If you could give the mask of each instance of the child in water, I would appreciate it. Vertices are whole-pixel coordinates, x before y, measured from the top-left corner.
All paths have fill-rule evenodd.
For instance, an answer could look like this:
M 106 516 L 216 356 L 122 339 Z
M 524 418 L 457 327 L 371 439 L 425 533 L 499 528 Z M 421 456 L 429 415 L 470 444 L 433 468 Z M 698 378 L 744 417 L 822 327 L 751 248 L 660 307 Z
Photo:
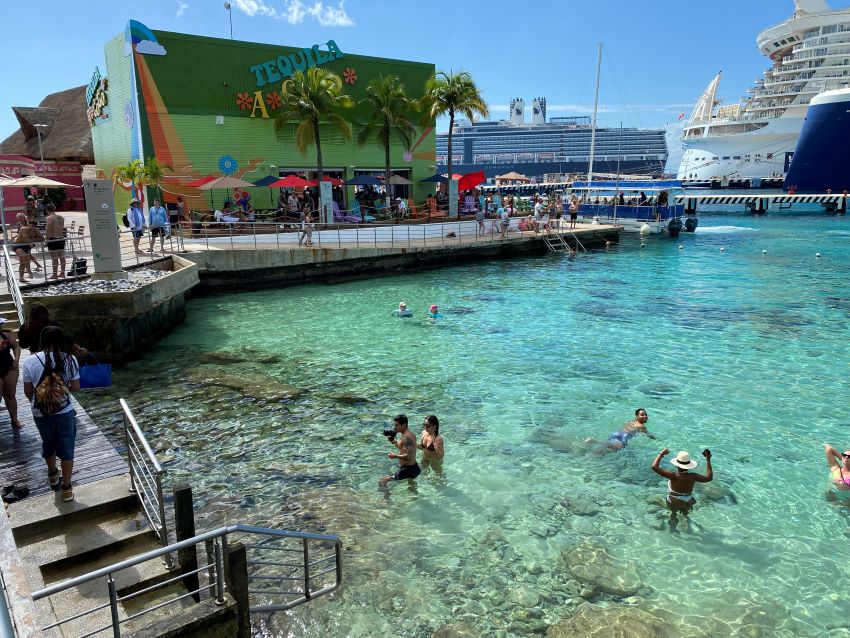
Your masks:
M 428 314 L 427 319 L 432 320 L 438 319 L 444 316 L 438 312 L 438 306 L 434 304 L 430 306 Z

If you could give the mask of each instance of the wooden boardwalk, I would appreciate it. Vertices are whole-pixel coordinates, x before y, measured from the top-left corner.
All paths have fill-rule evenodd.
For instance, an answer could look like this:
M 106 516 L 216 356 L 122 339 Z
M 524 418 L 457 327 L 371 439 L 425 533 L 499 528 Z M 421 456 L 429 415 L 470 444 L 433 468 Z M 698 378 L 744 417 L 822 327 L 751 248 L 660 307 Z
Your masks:
M 5 404 L 0 409 L 0 490 L 12 485 L 18 488 L 29 488 L 29 497 L 51 492 L 47 479 L 46 465 L 41 455 L 41 440 L 33 419 L 30 405 L 23 392 L 23 384 L 19 381 L 17 392 L 19 420 L 23 426 L 20 430 L 13 429 Z M 73 483 L 78 485 L 128 473 L 127 463 L 75 399 L 74 406 L 77 413 L 77 429 Z

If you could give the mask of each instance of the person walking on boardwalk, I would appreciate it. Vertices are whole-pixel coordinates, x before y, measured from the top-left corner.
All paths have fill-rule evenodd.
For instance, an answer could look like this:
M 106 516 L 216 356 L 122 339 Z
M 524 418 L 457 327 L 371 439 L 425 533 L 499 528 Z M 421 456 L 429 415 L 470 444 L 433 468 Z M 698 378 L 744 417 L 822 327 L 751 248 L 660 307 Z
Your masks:
M 46 222 L 46 235 L 47 239 L 46 244 L 51 259 L 52 269 L 52 276 L 49 278 L 54 280 L 65 277 L 66 265 L 65 250 L 65 240 L 64 219 L 58 215 L 54 206 L 50 203 L 47 208 L 48 214 Z
M 166 209 L 160 205 L 160 199 L 154 199 L 153 204 L 149 211 L 149 224 L 151 231 L 150 245 L 148 252 L 152 253 L 157 235 L 160 239 L 160 252 L 164 252 L 164 241 L 166 233 L 169 231 L 169 218 Z
M 41 351 L 30 355 L 23 361 L 22 370 L 24 392 L 32 405 L 32 413 L 42 441 L 42 456 L 47 464 L 49 485 L 55 488 L 59 486 L 61 473 L 61 496 L 63 501 L 68 502 L 74 499 L 72 478 L 76 432 L 76 415 L 70 395 L 80 389 L 79 365 L 75 357 L 63 351 L 64 337 L 62 329 L 57 326 L 47 326 L 41 334 Z M 57 456 L 61 463 L 61 472 L 56 464 Z
M 406 415 L 400 414 L 394 418 L 394 428 L 393 437 L 387 436 L 388 440 L 397 448 L 399 452 L 390 452 L 387 458 L 399 460 L 399 470 L 392 475 L 383 477 L 379 481 L 379 486 L 384 489 L 391 480 L 415 479 L 421 473 L 421 469 L 416 460 L 417 441 L 415 436 L 408 427 L 408 419 Z M 397 438 L 398 433 L 401 437 Z
M 844 453 L 839 453 L 838 450 L 829 444 L 825 444 L 824 447 L 826 458 L 830 471 L 830 485 L 826 495 L 827 500 L 840 500 L 850 505 L 850 449 L 845 449 Z
M 505 239 L 507 235 L 509 229 L 510 223 L 510 212 L 503 207 L 501 205 L 497 211 L 500 222 L 501 230 L 501 239 Z
M 692 459 L 687 451 L 679 451 L 676 456 L 670 463 L 678 468 L 676 472 L 671 471 L 660 468 L 660 464 L 663 457 L 669 454 L 669 450 L 665 448 L 659 452 L 651 465 L 651 469 L 661 476 L 668 479 L 668 488 L 665 500 L 668 507 L 671 511 L 670 524 L 671 531 L 675 531 L 677 523 L 677 514 L 681 512 L 686 518 L 696 501 L 693 495 L 693 488 L 696 482 L 704 483 L 709 482 L 713 479 L 713 473 L 710 450 L 706 449 L 701 453 L 706 460 L 706 475 L 689 472 L 699 464 Z
M 2 325 L 8 321 L 0 316 L 0 392 L 10 417 L 11 424 L 14 429 L 20 429 L 21 425 L 18 419 L 16 392 L 19 373 L 19 366 L 21 349 L 11 332 L 4 331 Z
M 140 240 L 144 233 L 145 223 L 144 214 L 138 199 L 133 198 L 127 212 L 127 218 L 132 235 L 134 247 L 136 254 L 144 254 L 139 246 Z

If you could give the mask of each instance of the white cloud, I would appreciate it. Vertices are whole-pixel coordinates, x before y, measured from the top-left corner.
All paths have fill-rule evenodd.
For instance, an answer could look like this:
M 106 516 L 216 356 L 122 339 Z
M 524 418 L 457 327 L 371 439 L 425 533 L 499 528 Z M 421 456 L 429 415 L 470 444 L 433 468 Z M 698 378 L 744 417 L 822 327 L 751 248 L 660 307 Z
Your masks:
M 176 13 L 175 18 L 180 18 L 186 11 L 186 10 L 190 8 L 190 4 L 178 0 L 178 8 Z
M 136 51 L 141 54 L 156 55 L 162 56 L 166 55 L 166 49 L 159 43 L 147 40 L 143 40 L 136 44 Z
M 337 5 L 327 5 L 320 0 L 315 0 L 311 3 L 300 0 L 279 0 L 283 6 L 279 9 L 274 7 L 271 1 L 267 4 L 266 0 L 234 0 L 235 7 L 251 17 L 258 15 L 286 21 L 290 24 L 301 24 L 307 16 L 314 18 L 322 26 L 340 27 L 355 26 L 354 22 L 346 12 L 344 6 L 344 0 L 339 0 Z

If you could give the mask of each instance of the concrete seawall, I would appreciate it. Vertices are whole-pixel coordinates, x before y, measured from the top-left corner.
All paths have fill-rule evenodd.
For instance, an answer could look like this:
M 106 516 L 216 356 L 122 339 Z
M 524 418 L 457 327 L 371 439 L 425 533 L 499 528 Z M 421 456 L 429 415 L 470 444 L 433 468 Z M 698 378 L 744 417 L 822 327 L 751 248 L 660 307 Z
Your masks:
M 119 363 L 126 361 L 160 338 L 186 318 L 185 302 L 188 291 L 198 284 L 198 269 L 194 262 L 173 256 L 145 266 L 152 269 L 172 271 L 168 275 L 134 290 L 85 294 L 53 295 L 29 295 L 24 298 L 26 309 L 33 302 L 43 303 L 63 327 L 79 344 L 96 353 L 99 358 L 105 361 Z
M 406 246 L 348 247 L 323 247 L 303 248 L 295 246 L 278 249 L 267 247 L 257 249 L 249 245 L 220 245 L 208 250 L 187 253 L 185 258 L 197 264 L 200 283 L 197 291 L 212 293 L 225 290 L 242 290 L 293 285 L 310 282 L 364 277 L 369 275 L 408 272 L 483 260 L 548 253 L 549 249 L 541 236 L 527 235 L 503 240 L 487 238 L 481 241 Z M 579 230 L 575 235 L 565 234 L 564 239 L 573 248 L 578 248 L 576 236 L 585 248 L 603 247 L 607 241 L 617 242 L 621 228 L 617 227 L 599 227 Z

